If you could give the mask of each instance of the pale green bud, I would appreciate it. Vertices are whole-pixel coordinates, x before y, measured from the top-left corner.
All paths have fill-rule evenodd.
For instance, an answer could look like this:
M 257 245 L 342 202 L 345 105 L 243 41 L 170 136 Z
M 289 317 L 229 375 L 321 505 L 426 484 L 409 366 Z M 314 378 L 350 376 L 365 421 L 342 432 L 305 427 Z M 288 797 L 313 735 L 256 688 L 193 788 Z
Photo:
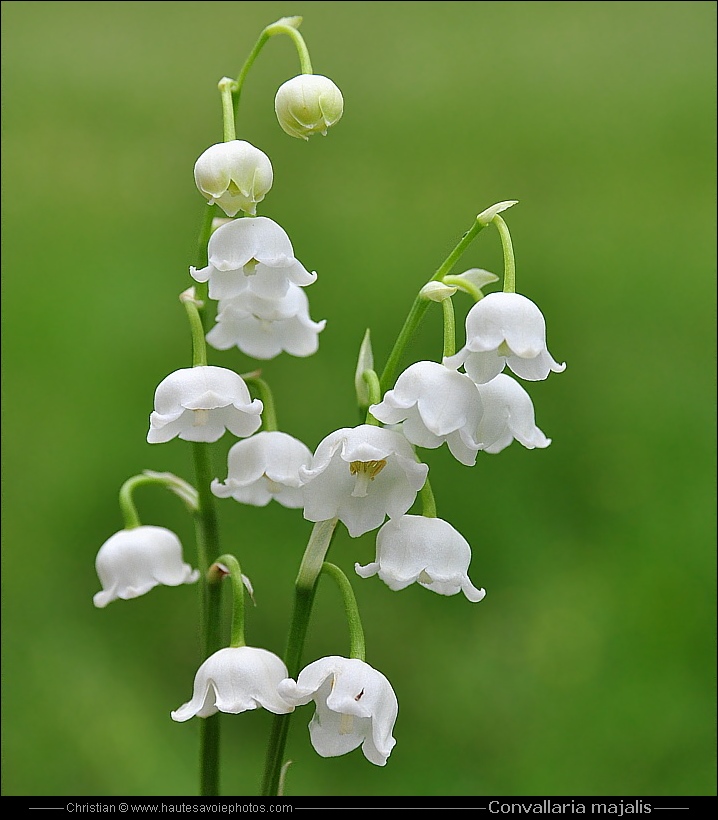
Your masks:
M 369 329 L 367 329 L 361 343 L 355 375 L 355 388 L 358 405 L 362 408 L 367 408 L 371 402 L 368 387 L 363 377 L 364 372 L 368 370 L 373 370 L 374 366 L 374 361 Z
M 328 128 L 338 122 L 343 112 L 343 97 L 337 86 L 327 77 L 311 74 L 301 74 L 287 81 L 278 90 L 275 99 L 275 110 L 279 123 L 284 131 L 291 136 L 307 140 L 312 135 L 318 133 L 326 135 Z

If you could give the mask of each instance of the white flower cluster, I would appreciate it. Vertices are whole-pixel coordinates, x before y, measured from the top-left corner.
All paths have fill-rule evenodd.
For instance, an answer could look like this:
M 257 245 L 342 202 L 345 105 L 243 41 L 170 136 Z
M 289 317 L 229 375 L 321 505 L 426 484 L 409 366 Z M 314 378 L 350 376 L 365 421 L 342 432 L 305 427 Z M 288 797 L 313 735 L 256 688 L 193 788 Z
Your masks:
M 316 272 L 310 272 L 295 258 L 292 244 L 286 232 L 275 222 L 267 217 L 255 216 L 256 206 L 270 189 L 273 179 L 270 161 L 263 152 L 246 142 L 236 140 L 211 146 L 200 156 L 195 166 L 195 180 L 200 191 L 232 217 L 243 209 L 249 217 L 231 220 L 216 229 L 209 240 L 208 265 L 200 269 L 192 267 L 189 272 L 197 282 L 208 283 L 209 298 L 218 301 L 216 323 L 207 336 L 208 343 L 217 350 L 236 348 L 255 359 L 268 360 L 284 352 L 300 357 L 312 355 L 318 348 L 318 334 L 324 329 L 325 321 L 315 322 L 310 318 L 308 298 L 302 289 L 316 281 Z
M 381 397 L 367 335 L 355 378 L 359 402 L 370 413 L 367 423 L 330 432 L 313 451 L 288 433 L 262 428 L 263 402 L 252 397 L 244 378 L 225 368 L 207 365 L 201 323 L 193 325 L 196 365 L 170 373 L 156 388 L 147 441 L 153 445 L 177 438 L 196 443 L 217 442 L 227 430 L 239 439 L 228 451 L 227 478 L 210 483 L 214 496 L 263 507 L 273 500 L 316 523 L 342 521 L 352 539 L 377 530 L 375 561 L 354 567 L 361 579 L 377 575 L 391 590 L 399 591 L 415 583 L 442 596 L 462 594 L 471 602 L 480 602 L 487 593 L 470 581 L 471 547 L 451 524 L 435 515 L 432 501 L 421 516 L 410 512 L 421 490 L 431 499 L 427 466 L 417 458 L 416 449 L 446 447 L 461 464 L 473 467 L 480 451 L 496 455 L 516 440 L 529 449 L 546 448 L 551 442 L 536 425 L 532 401 L 520 383 L 503 372 L 507 366 L 519 378 L 534 382 L 566 369 L 548 353 L 544 318 L 535 303 L 516 293 L 481 294 L 480 288 L 497 277 L 476 268 L 443 281 L 430 281 L 421 297 L 442 302 L 462 286 L 479 299 L 467 315 L 465 345 L 442 362 L 420 361 L 410 365 Z M 218 205 L 228 217 L 209 236 L 206 267 L 189 269 L 194 281 L 207 284 L 209 298 L 218 301 L 216 320 L 205 341 L 218 350 L 237 349 L 253 358 L 267 361 L 283 352 L 303 358 L 315 353 L 325 322 L 312 321 L 305 289 L 318 278 L 297 259 L 287 233 L 274 221 L 255 212 L 274 182 L 271 162 L 262 151 L 237 139 L 209 147 L 194 164 L 195 183 L 210 205 Z M 235 714 L 261 707 L 281 715 L 313 700 L 317 707 L 309 726 L 311 742 L 320 756 L 338 756 L 361 747 L 368 761 L 383 767 L 395 744 L 392 734 L 398 710 L 397 699 L 387 677 L 357 657 L 328 656 L 309 664 L 293 680 L 281 658 L 266 649 L 241 645 L 243 638 L 209 656 L 197 670 L 191 699 L 170 714 L 178 722 L 222 712 Z M 96 607 L 145 594 L 158 585 L 176 586 L 197 581 L 200 573 L 182 560 L 182 545 L 175 534 L 161 527 L 143 526 L 130 515 L 127 527 L 104 542 L 95 561 L 102 588 L 94 597 Z M 276 94 L 275 109 L 282 129 L 298 139 L 325 132 L 343 115 L 343 98 L 334 84 L 323 76 L 301 75 L 285 83 Z M 483 226 L 515 202 L 507 200 L 478 215 Z
M 295 681 L 289 677 L 285 664 L 279 657 L 265 649 L 244 646 L 222 649 L 210 656 L 198 669 L 195 678 L 192 699 L 170 714 L 175 721 L 183 722 L 195 716 L 206 718 L 217 712 L 236 714 L 261 707 L 276 714 L 285 714 L 314 700 L 316 711 L 309 725 L 311 743 L 322 757 L 340 756 L 360 747 L 369 761 L 380 766 L 384 765 L 395 743 L 392 733 L 398 710 L 397 698 L 389 682 L 383 674 L 359 659 L 331 656 L 313 662 L 302 670 Z
M 493 293 L 483 298 L 472 307 L 466 318 L 466 342 L 461 351 L 439 363 L 423 361 L 413 364 L 399 376 L 394 389 L 388 391 L 381 402 L 370 407 L 371 414 L 383 423 L 393 425 L 401 423 L 403 433 L 412 444 L 426 448 L 438 448 L 445 442 L 456 459 L 469 467 L 476 463 L 477 452 L 498 453 L 516 440 L 529 449 L 548 447 L 551 442 L 536 425 L 533 405 L 528 394 L 518 382 L 502 372 L 506 365 L 519 377 L 533 381 L 545 379 L 551 371 L 562 372 L 566 365 L 556 363 L 547 350 L 544 318 L 536 305 L 524 296 L 510 293 Z M 463 365 L 465 372 L 457 370 Z

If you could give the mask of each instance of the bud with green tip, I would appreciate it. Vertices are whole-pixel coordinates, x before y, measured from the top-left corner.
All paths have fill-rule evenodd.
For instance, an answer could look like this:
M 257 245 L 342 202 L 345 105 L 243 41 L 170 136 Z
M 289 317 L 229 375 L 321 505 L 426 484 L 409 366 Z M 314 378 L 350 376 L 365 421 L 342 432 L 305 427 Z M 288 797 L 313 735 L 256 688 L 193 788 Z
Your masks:
M 371 403 L 368 386 L 364 378 L 365 371 L 370 371 L 374 369 L 374 362 L 370 334 L 370 329 L 367 329 L 361 343 L 355 375 L 355 388 L 358 406 L 363 410 L 367 409 Z
M 233 217 L 241 210 L 252 216 L 256 213 L 256 204 L 261 201 L 272 186 L 273 172 L 270 160 L 262 151 L 245 141 L 232 140 L 211 146 L 200 156 L 195 165 L 194 174 L 196 185 L 203 196 L 209 200 L 209 204 L 217 204 L 229 217 Z
M 278 90 L 275 99 L 275 110 L 279 123 L 285 132 L 291 136 L 308 140 L 311 135 L 318 133 L 326 135 L 328 128 L 338 122 L 343 112 L 343 97 L 337 86 L 327 77 L 311 74 L 301 74 L 287 81 Z

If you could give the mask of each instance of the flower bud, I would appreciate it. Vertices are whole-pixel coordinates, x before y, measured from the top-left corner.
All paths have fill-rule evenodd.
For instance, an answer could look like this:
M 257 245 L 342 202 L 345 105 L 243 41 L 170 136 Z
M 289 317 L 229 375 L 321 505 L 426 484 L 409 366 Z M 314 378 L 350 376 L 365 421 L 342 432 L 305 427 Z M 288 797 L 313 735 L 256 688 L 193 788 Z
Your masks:
M 365 371 L 374 369 L 374 362 L 370 334 L 370 329 L 367 329 L 361 344 L 355 374 L 355 389 L 358 404 L 360 408 L 365 409 L 372 403 L 369 394 L 368 386 L 363 377 Z
M 327 129 L 339 121 L 343 112 L 343 97 L 337 86 L 329 79 L 321 75 L 301 74 L 287 81 L 278 90 L 275 99 L 275 110 L 279 123 L 284 131 L 291 136 L 307 140 L 312 134 L 319 133 L 326 135 Z
M 270 160 L 263 152 L 246 141 L 234 140 L 228 142 L 215 144 L 206 150 L 198 159 L 194 168 L 195 181 L 199 190 L 209 201 L 209 205 L 218 204 L 228 216 L 233 217 L 241 210 L 253 216 L 256 212 L 256 204 L 261 201 L 272 186 L 273 172 Z

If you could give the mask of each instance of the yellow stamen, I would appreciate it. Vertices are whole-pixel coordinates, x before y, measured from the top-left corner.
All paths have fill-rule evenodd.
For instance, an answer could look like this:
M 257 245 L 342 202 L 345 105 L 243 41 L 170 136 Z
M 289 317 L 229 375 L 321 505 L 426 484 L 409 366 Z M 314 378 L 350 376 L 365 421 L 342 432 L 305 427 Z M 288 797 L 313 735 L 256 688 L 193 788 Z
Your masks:
M 352 497 L 366 497 L 368 493 L 368 488 L 369 482 L 374 480 L 379 473 L 383 470 L 387 463 L 385 459 L 366 462 L 358 461 L 352 461 L 350 464 L 350 474 L 357 477 L 354 489 L 352 492 Z

